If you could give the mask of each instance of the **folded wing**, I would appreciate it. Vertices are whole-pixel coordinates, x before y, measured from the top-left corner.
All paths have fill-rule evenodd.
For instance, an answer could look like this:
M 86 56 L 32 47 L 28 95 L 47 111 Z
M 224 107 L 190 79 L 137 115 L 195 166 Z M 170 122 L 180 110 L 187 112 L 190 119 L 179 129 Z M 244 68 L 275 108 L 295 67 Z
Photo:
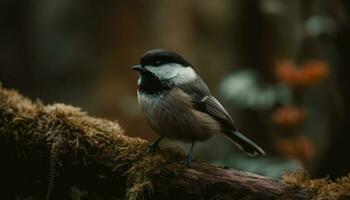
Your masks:
M 191 96 L 191 100 L 194 104 L 195 108 L 200 111 L 208 114 L 215 119 L 220 122 L 222 128 L 222 132 L 237 146 L 242 150 L 251 155 L 265 155 L 265 153 L 259 146 L 249 139 L 242 134 L 234 127 L 233 122 L 229 114 L 216 98 L 211 95 L 208 88 L 202 79 L 199 76 L 197 80 L 188 84 L 184 84 L 178 87 Z

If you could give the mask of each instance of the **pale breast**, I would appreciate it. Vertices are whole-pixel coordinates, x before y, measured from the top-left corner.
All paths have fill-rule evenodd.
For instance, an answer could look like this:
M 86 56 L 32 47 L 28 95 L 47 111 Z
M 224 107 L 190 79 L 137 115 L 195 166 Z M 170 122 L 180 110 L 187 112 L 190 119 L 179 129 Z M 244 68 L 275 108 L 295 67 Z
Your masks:
M 163 94 L 157 95 L 138 94 L 138 98 L 141 108 L 145 114 L 147 120 L 154 131 L 158 134 L 162 136 L 187 142 L 191 142 L 193 140 L 205 140 L 215 133 L 220 132 L 220 124 L 214 119 L 207 114 L 194 109 L 189 96 L 179 89 L 174 89 L 170 92 L 164 92 Z

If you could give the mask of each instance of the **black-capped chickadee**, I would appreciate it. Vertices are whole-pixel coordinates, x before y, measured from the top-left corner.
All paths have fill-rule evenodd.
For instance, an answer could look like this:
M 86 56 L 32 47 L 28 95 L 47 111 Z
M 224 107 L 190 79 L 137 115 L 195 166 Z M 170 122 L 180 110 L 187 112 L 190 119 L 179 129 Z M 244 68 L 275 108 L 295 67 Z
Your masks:
M 195 71 L 191 64 L 178 54 L 167 50 L 155 49 L 148 52 L 142 56 L 140 63 L 131 68 L 140 72 L 140 76 L 138 80 L 138 101 L 141 108 L 145 115 L 150 127 L 161 137 L 150 145 L 148 150 L 152 152 L 159 148 L 158 145 L 162 138 L 174 139 L 192 143 L 190 150 L 185 161 L 185 165 L 191 165 L 192 159 L 192 152 L 195 142 L 208 140 L 211 136 L 218 133 L 222 133 L 241 149 L 252 155 L 265 155 L 265 153 L 260 147 L 237 131 L 229 114 L 216 98 L 211 95 L 210 91 L 205 83 Z

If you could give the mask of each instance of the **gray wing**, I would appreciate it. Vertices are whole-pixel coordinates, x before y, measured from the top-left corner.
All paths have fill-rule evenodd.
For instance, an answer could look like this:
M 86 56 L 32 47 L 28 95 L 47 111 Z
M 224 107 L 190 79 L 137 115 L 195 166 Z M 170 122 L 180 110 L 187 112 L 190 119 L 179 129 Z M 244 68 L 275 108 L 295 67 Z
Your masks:
M 259 154 L 261 155 L 265 155 L 265 152 L 257 145 L 249 139 L 235 129 L 233 122 L 229 114 L 216 98 L 211 95 L 209 90 L 207 86 L 199 76 L 194 82 L 183 84 L 178 87 L 191 96 L 191 100 L 194 104 L 196 109 L 200 111 L 208 114 L 215 119 L 221 124 L 222 128 L 222 132 L 234 142 L 238 147 L 246 152 L 251 155 L 255 155 Z
M 184 84 L 177 86 L 190 96 L 191 96 L 191 100 L 194 104 L 195 108 L 198 110 L 206 113 L 220 122 L 223 127 L 233 130 L 237 130 L 234 127 L 232 120 L 230 116 L 223 106 L 222 106 L 216 98 L 211 95 L 210 91 L 204 81 L 198 76 L 196 80 L 190 83 Z
M 225 109 L 214 96 L 209 95 L 202 98 L 197 104 L 200 104 L 200 110 L 207 113 L 211 116 L 217 120 L 227 129 L 233 130 L 235 131 L 236 130 L 233 124 L 233 122 L 230 116 L 226 110 Z
M 204 111 L 219 121 L 222 125 L 223 129 L 223 133 L 229 138 L 230 138 L 233 143 L 237 145 L 240 149 L 253 156 L 258 155 L 265 155 L 265 153 L 260 147 L 237 130 L 234 126 L 231 118 L 227 112 L 219 102 L 212 96 L 205 96 L 201 101 L 203 102 L 205 109 Z

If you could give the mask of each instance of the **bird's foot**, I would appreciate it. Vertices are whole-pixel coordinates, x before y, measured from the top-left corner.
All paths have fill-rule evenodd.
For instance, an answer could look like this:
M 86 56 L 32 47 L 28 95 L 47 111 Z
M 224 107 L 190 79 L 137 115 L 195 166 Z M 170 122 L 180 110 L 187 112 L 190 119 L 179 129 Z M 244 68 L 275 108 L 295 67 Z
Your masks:
M 152 153 L 160 149 L 158 143 L 153 143 L 149 145 L 147 149 L 148 154 L 149 153 Z
M 186 167 L 190 167 L 192 163 L 192 154 L 189 154 L 189 156 L 188 154 L 186 158 L 183 162 L 183 166 Z
M 157 140 L 149 145 L 147 151 L 149 153 L 155 152 L 155 151 L 159 150 L 159 143 L 162 139 L 164 137 L 159 137 Z

